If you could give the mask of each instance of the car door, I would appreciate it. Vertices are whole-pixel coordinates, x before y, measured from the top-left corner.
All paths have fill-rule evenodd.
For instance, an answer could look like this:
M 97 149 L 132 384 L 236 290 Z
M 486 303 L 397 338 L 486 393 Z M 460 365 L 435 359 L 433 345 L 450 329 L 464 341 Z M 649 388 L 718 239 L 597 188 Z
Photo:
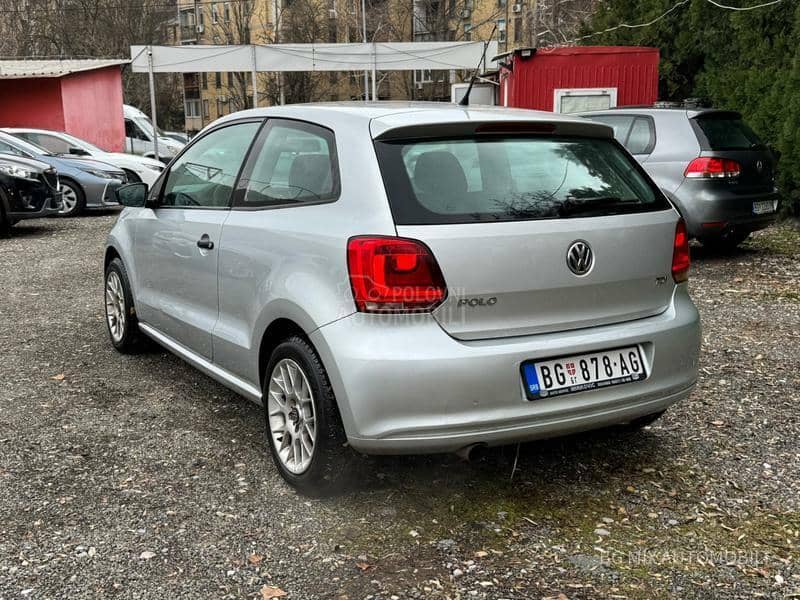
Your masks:
M 207 359 L 212 359 L 212 331 L 218 316 L 218 293 L 217 288 L 218 244 L 223 223 L 229 213 L 231 195 L 244 160 L 262 121 L 256 120 L 223 125 L 197 138 L 172 164 L 155 198 L 155 208 L 141 212 L 137 218 L 134 255 L 137 277 L 137 312 L 141 321 Z
M 153 151 L 153 143 L 149 136 L 131 119 L 125 118 L 125 124 L 126 138 L 125 151 L 131 153 L 143 155 L 149 151 Z
M 312 123 L 271 118 L 260 135 L 242 173 L 234 198 L 233 209 L 223 228 L 219 262 L 219 285 L 220 311 L 214 337 L 214 363 L 258 387 L 257 355 L 260 339 L 256 334 L 267 322 L 260 322 L 266 304 L 281 305 L 285 317 L 291 305 L 302 304 L 298 298 L 312 294 L 318 301 L 309 317 L 319 325 L 336 318 L 337 305 L 326 300 L 325 291 L 318 286 L 320 281 L 331 280 L 330 290 L 345 276 L 337 271 L 337 263 L 331 264 L 318 249 L 328 234 L 321 234 L 312 224 L 324 223 L 321 229 L 336 232 L 337 211 L 329 209 L 339 196 L 340 182 L 336 143 L 333 131 Z M 345 243 L 341 238 L 327 243 Z

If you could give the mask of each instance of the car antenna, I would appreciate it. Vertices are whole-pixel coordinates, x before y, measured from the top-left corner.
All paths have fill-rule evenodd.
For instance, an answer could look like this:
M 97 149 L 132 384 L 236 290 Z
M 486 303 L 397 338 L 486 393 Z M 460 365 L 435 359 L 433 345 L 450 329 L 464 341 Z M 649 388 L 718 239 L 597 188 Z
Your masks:
M 489 44 L 497 28 L 497 23 L 496 21 L 488 39 L 484 44 L 483 52 L 470 80 L 468 87 L 463 97 L 457 104 L 461 106 L 468 106 L 471 92 L 473 88 L 474 84 L 478 77 L 478 73 L 482 63 L 484 63 Z

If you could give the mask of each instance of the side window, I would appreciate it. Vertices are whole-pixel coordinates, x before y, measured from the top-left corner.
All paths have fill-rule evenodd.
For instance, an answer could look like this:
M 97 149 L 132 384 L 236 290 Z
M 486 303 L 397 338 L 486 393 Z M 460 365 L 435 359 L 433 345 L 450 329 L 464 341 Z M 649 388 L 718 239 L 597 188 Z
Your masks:
M 34 158 L 34 155 L 15 146 L 5 142 L 0 141 L 0 153 L 4 153 L 27 157 Z
M 634 117 L 622 115 L 609 115 L 591 116 L 587 117 L 594 121 L 596 121 L 611 126 L 613 129 L 615 139 L 624 145 L 628 136 Z
M 147 137 L 133 121 L 129 119 L 125 119 L 125 133 L 126 137 L 140 140 L 149 141 Z
M 262 135 L 262 146 L 251 158 L 240 183 L 241 195 L 237 197 L 236 207 L 261 207 L 336 200 L 339 194 L 339 175 L 334 133 L 322 127 L 302 122 L 275 119 L 270 122 Z
M 655 144 L 653 127 L 650 119 L 643 117 L 638 117 L 634 119 L 625 145 L 629 152 L 634 155 L 649 154 L 652 150 Z
M 202 137 L 184 151 L 171 166 L 163 188 L 160 206 L 177 207 L 198 207 L 217 208 L 229 206 L 232 190 L 248 149 L 262 122 L 249 122 L 226 126 Z
M 12 146 L 4 142 L 0 141 L 0 153 L 3 153 L 17 155 L 23 154 L 18 150 Z
M 46 149 L 50 152 L 57 154 L 69 154 L 70 144 L 64 140 L 53 136 L 41 134 L 30 134 L 31 136 L 30 141 Z

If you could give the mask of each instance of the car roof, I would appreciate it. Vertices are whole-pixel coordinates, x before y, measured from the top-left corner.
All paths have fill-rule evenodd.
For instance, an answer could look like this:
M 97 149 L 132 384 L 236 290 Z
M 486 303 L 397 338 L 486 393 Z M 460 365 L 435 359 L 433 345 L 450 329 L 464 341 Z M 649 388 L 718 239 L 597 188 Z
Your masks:
M 37 128 L 21 127 L 5 127 L 1 130 L 11 134 L 18 132 L 26 132 L 47 134 L 54 135 L 69 135 L 62 132 L 51 130 L 41 129 Z
M 419 126 L 495 121 L 504 122 L 537 122 L 570 125 L 569 129 L 590 135 L 609 136 L 604 125 L 590 123 L 576 115 L 563 115 L 549 112 L 484 105 L 465 106 L 442 102 L 414 102 L 386 101 L 372 102 L 354 101 L 344 102 L 294 104 L 253 109 L 237 112 L 217 120 L 211 126 L 237 119 L 251 117 L 280 117 L 300 119 L 327 125 L 364 123 L 376 138 L 392 129 Z

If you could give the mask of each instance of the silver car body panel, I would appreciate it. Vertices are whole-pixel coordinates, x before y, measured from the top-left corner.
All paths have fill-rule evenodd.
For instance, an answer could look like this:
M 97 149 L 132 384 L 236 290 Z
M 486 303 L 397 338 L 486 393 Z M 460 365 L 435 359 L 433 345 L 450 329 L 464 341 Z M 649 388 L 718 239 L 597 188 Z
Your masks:
M 686 396 L 696 379 L 700 320 L 684 284 L 675 285 L 669 275 L 676 213 L 670 210 L 603 218 L 412 227 L 395 226 L 373 146 L 373 137 L 420 122 L 434 128 L 464 121 L 521 121 L 551 123 L 590 135 L 611 137 L 611 128 L 580 119 L 535 112 L 394 103 L 285 106 L 245 111 L 219 119 L 211 128 L 240 119 L 265 118 L 301 119 L 335 131 L 342 192 L 335 202 L 255 210 L 229 209 L 125 208 L 107 243 L 126 263 L 142 331 L 210 376 L 252 400 L 259 402 L 263 362 L 259 352 L 267 327 L 279 320 L 290 320 L 306 334 L 317 349 L 330 378 L 350 443 L 363 452 L 388 453 L 453 450 L 473 442 L 496 444 L 591 428 L 656 412 Z M 348 237 L 365 234 L 416 237 L 431 246 L 454 296 L 459 286 L 470 293 L 496 292 L 497 315 L 475 313 L 460 321 L 448 317 L 447 303 L 432 314 L 378 315 L 356 313 L 347 270 L 346 249 Z M 532 402 L 525 397 L 520 372 L 521 361 L 580 353 L 630 344 L 641 345 L 649 368 L 645 381 Z M 598 251 L 595 279 L 583 280 L 583 292 L 563 274 L 568 240 L 590 237 Z M 202 233 L 210 236 L 217 246 L 211 252 L 195 246 Z M 540 258 L 513 261 L 514 249 Z M 511 264 L 498 270 L 493 249 Z

